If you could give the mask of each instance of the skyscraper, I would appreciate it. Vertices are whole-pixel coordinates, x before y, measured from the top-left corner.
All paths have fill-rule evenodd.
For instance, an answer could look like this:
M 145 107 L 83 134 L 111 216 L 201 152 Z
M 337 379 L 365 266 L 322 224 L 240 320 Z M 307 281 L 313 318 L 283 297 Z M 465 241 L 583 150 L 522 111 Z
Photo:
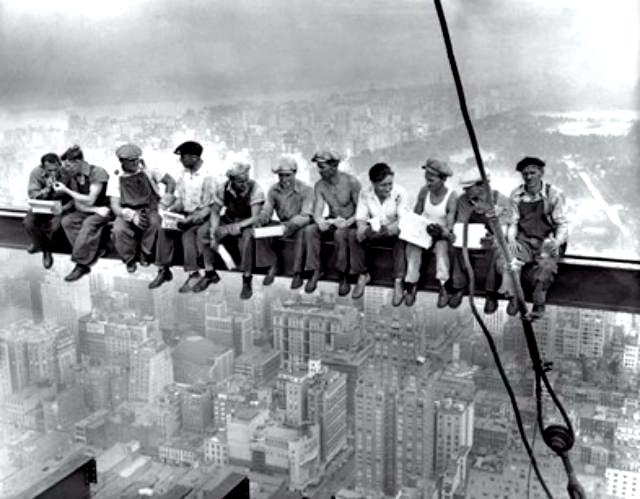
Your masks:
M 464 447 L 471 448 L 473 441 L 474 403 L 462 400 L 447 398 L 435 402 L 435 473 L 441 473 L 445 471 L 451 459 L 456 458 L 460 449 Z
M 91 305 L 90 284 L 88 279 L 76 281 L 72 283 L 68 283 L 62 280 L 60 276 L 53 274 L 46 274 L 41 286 L 41 290 L 43 314 L 43 320 L 60 324 L 70 328 L 76 335 L 78 332 L 78 319 L 91 311 Z
M 155 340 L 149 340 L 143 344 L 134 348 L 130 353 L 130 361 L 129 398 L 132 400 L 137 400 L 149 402 L 153 401 L 155 397 L 161 393 L 165 387 L 173 382 L 173 369 L 171 355 L 169 350 L 163 342 Z

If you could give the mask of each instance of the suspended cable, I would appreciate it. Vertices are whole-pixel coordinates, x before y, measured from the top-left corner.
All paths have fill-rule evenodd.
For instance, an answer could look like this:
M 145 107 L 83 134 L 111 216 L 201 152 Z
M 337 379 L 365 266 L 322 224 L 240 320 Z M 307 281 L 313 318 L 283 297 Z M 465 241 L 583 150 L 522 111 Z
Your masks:
M 510 264 L 512 260 L 502 229 L 494 214 L 488 221 L 505 263 L 505 269 L 511 278 L 526 341 L 535 374 L 537 420 L 541 435 L 546 445 L 562 459 L 568 479 L 567 491 L 572 499 L 581 499 L 586 497 L 584 491 L 578 482 L 568 454 L 574 442 L 575 437 L 571 422 L 566 412 L 547 377 L 542 361 L 531 321 L 527 314 L 527 308 L 519 277 Z M 434 0 L 437 13 L 461 111 L 474 154 L 475 159 L 488 200 L 492 200 L 491 188 L 486 173 L 472 122 L 468 112 L 463 86 L 457 65 L 443 7 L 440 0 Z M 552 400 L 562 417 L 565 425 L 552 425 L 544 428 L 542 404 L 542 385 L 543 383 Z M 490 334 L 479 315 L 474 304 L 471 310 L 488 339 Z M 463 255 L 467 251 L 465 261 L 467 271 L 471 270 L 464 233 Z M 525 445 L 535 470 L 535 460 L 527 441 Z M 552 497 L 538 472 L 538 477 L 550 498 Z M 502 377 L 503 371 L 500 364 L 496 362 Z M 470 290 L 474 285 L 470 273 Z M 473 304 L 473 295 L 470 291 L 469 300 Z M 523 444 L 526 440 L 526 436 L 522 431 Z M 500 360 L 496 350 L 494 358 Z M 509 386 L 505 375 L 505 387 Z M 491 338 L 490 347 L 494 343 Z

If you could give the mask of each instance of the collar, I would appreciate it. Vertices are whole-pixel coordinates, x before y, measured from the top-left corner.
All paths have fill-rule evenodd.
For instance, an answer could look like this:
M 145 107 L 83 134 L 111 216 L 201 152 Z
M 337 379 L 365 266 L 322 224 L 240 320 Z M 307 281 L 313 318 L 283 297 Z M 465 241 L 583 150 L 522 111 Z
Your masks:
M 225 190 L 234 196 L 234 197 L 238 197 L 238 193 L 233 188 L 230 180 L 227 180 L 225 188 Z M 249 178 L 249 186 L 250 186 L 248 190 L 249 194 L 253 189 L 253 180 Z
M 526 186 L 524 183 L 519 186 L 517 193 L 519 197 L 526 196 L 532 197 L 536 197 L 540 196 L 543 200 L 547 198 L 547 192 L 549 184 L 542 180 L 542 184 L 541 188 L 537 193 L 533 194 L 526 190 Z

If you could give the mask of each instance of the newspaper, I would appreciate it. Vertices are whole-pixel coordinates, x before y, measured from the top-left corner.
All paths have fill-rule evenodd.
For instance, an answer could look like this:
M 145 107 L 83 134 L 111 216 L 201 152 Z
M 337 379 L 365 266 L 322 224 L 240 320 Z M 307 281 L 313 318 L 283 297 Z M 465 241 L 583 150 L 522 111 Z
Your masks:
M 162 220 L 161 225 L 162 229 L 173 230 L 178 230 L 177 223 L 184 220 L 185 216 L 181 214 L 169 211 L 163 210 L 158 210 Z
M 431 236 L 426 232 L 427 225 L 433 222 L 422 216 L 409 211 L 404 211 L 399 218 L 399 225 L 400 231 L 399 238 L 407 242 L 426 249 L 431 248 L 433 242 Z
M 29 199 L 28 202 L 30 208 L 33 213 L 42 214 L 54 214 L 55 211 L 60 212 L 61 208 L 61 201 L 57 200 L 49 200 Z
M 470 223 L 468 226 L 467 239 L 468 237 L 467 248 L 470 249 L 482 249 L 482 245 L 481 241 L 486 237 L 487 233 L 485 225 L 480 223 Z M 460 248 L 463 246 L 463 235 L 464 223 L 455 223 L 454 228 L 455 241 L 452 246 Z
M 273 226 L 269 226 L 261 227 L 253 229 L 254 234 L 254 238 L 259 239 L 263 238 L 280 237 L 284 236 L 285 230 L 285 225 L 275 225 Z

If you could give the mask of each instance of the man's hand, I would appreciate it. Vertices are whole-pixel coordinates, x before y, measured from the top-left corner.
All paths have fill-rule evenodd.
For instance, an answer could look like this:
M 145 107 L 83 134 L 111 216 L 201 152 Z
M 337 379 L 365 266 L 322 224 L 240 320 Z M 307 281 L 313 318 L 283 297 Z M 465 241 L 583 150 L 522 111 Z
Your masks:
M 513 239 L 508 239 L 507 241 L 507 245 L 512 258 L 517 258 L 517 256 L 521 253 L 522 249 L 520 243 Z
M 237 236 L 241 234 L 241 230 L 242 230 L 239 224 L 237 223 L 232 223 L 232 224 L 227 225 L 229 234 L 233 236 Z
M 318 227 L 321 232 L 325 232 L 328 231 L 331 226 L 331 224 L 330 222 L 326 220 L 322 220 L 317 223 Z
M 62 183 L 57 181 L 53 183 L 53 188 L 56 193 L 66 193 L 68 192 L 68 188 Z
M 361 225 L 357 227 L 356 234 L 356 238 L 358 242 L 363 242 L 366 238 L 367 240 L 367 234 L 370 229 L 371 228 L 367 225 Z
M 435 223 L 427 224 L 426 231 L 428 234 L 433 240 L 433 241 L 437 241 L 443 238 L 443 229 L 440 225 Z
M 54 216 L 61 215 L 63 210 L 62 208 L 62 204 L 56 204 L 52 209 L 52 213 Z
M 333 225 L 338 229 L 342 229 L 347 227 L 347 220 L 341 217 L 338 217 L 334 220 Z
M 96 207 L 94 213 L 104 218 L 108 217 L 110 210 L 108 207 L 102 206 L 100 207 Z
M 284 232 L 283 237 L 288 237 L 293 235 L 298 229 L 298 227 L 290 221 L 283 223 L 284 227 Z
M 121 212 L 121 216 L 125 221 L 132 222 L 134 219 L 135 214 L 136 216 L 136 211 L 130 208 L 122 208 Z
M 174 194 L 166 193 L 162 195 L 162 196 L 159 203 L 162 209 L 166 209 L 170 206 L 175 202 L 175 198 Z
M 399 222 L 395 222 L 388 225 L 382 227 L 382 229 L 386 230 L 386 234 L 389 236 L 397 236 L 401 233 L 400 232 Z
M 212 250 L 217 251 L 219 246 L 219 243 L 217 239 L 216 238 L 216 234 L 215 232 L 210 234 L 210 241 L 209 245 Z

